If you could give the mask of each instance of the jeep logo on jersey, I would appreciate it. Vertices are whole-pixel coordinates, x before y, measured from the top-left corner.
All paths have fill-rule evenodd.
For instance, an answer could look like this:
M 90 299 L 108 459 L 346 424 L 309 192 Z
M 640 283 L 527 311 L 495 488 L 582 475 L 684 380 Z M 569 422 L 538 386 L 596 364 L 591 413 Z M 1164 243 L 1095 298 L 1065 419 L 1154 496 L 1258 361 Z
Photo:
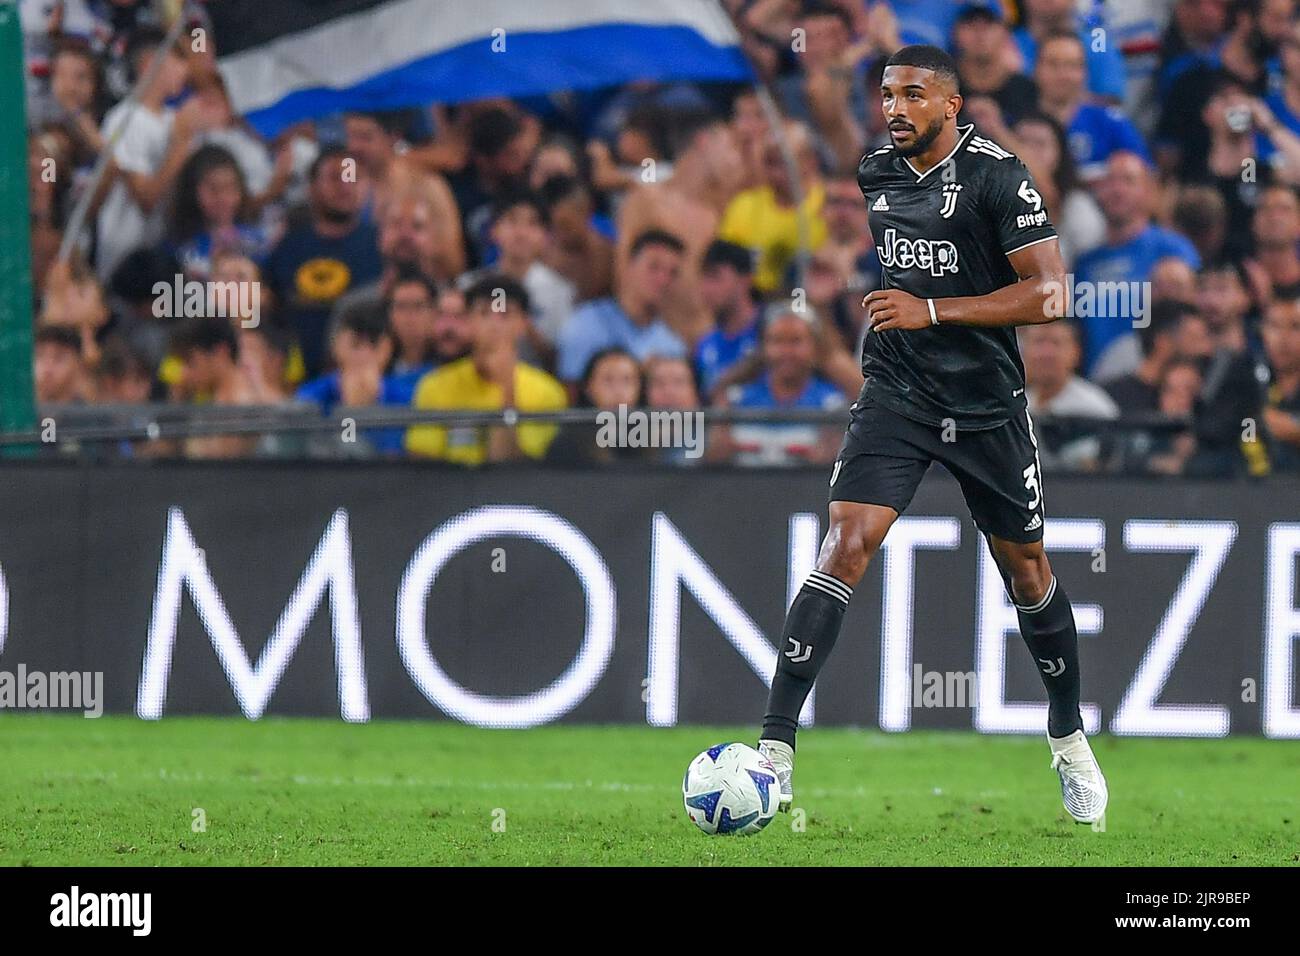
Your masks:
M 896 228 L 888 228 L 884 236 L 884 245 L 877 248 L 881 263 L 886 267 L 904 269 L 918 268 L 928 270 L 933 277 L 940 277 L 946 273 L 958 273 L 958 254 L 954 244 L 946 240 L 934 241 L 926 239 L 916 239 L 898 238 Z

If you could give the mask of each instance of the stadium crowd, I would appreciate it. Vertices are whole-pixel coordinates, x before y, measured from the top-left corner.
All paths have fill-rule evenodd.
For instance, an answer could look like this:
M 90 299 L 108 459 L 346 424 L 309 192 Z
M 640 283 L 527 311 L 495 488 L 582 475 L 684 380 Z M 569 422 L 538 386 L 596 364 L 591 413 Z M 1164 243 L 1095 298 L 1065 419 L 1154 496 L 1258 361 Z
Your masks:
M 543 411 L 573 407 L 839 409 L 861 388 L 862 296 L 880 283 L 880 263 L 855 171 L 864 152 L 888 141 L 877 92 L 885 58 L 907 43 L 932 42 L 952 50 L 962 70 L 966 121 L 1026 162 L 1051 213 L 1077 293 L 1069 319 L 1020 331 L 1030 399 L 1048 468 L 1204 475 L 1256 475 L 1300 469 L 1300 29 L 1295 0 L 811 0 L 725 0 L 749 58 L 776 99 L 779 129 L 751 86 L 680 82 L 335 116 L 295 126 L 267 142 L 233 111 L 214 61 L 222 38 L 186 33 L 169 49 L 151 4 L 134 0 L 23 0 L 35 313 L 35 383 L 40 406 L 161 402 L 223 405 L 414 406 L 422 409 Z M 366 432 L 375 453 L 434 457 L 469 464 L 520 457 L 581 462 L 631 457 L 626 449 L 600 448 L 591 430 L 527 423 L 514 428 L 417 427 Z M 832 459 L 840 427 L 794 423 L 715 428 L 704 459 L 771 465 Z M 111 163 L 66 261 L 56 255 L 100 152 L 112 148 Z M 255 440 L 205 436 L 179 449 L 193 457 L 251 454 Z M 158 56 L 163 58 L 132 113 L 122 100 Z M 211 288 L 252 290 L 216 315 Z M 163 443 L 137 442 L 134 454 L 158 453 Z

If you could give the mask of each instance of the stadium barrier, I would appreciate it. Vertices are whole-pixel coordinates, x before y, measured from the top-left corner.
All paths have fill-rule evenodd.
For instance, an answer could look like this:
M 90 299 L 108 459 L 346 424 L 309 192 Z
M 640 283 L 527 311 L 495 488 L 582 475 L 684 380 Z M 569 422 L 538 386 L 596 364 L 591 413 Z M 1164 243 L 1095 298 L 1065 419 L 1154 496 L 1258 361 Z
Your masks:
M 529 726 L 547 722 L 752 723 L 761 715 L 783 612 L 813 562 L 825 525 L 825 469 L 568 471 L 522 466 L 467 471 L 414 462 L 32 463 L 7 464 L 0 552 L 0 670 L 103 672 L 105 710 L 153 719 L 176 714 L 335 715 L 347 720 L 447 717 L 488 726 Z M 1119 734 L 1300 737 L 1295 638 L 1300 630 L 1295 568 L 1300 542 L 1293 484 L 1279 479 L 1254 484 L 1061 478 L 1048 483 L 1046 542 L 1080 624 L 1087 725 Z M 950 477 L 935 468 L 855 594 L 839 645 L 804 717 L 825 724 L 1039 733 L 1043 725 L 1043 693 L 997 573 Z

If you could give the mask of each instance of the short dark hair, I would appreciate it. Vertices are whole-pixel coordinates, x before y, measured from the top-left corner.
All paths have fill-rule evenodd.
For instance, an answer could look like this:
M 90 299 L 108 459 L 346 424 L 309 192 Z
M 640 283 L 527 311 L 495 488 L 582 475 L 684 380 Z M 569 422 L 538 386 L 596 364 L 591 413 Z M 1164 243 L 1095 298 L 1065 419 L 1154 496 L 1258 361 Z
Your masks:
M 549 212 L 545 204 L 537 194 L 529 190 L 517 189 L 509 192 L 498 199 L 492 206 L 490 218 L 490 222 L 493 226 L 503 216 L 519 206 L 526 206 L 534 210 L 544 226 L 549 226 Z
M 335 159 L 346 159 L 351 156 L 344 146 L 336 144 L 323 148 L 312 162 L 309 168 L 308 181 L 313 183 L 320 171 L 326 163 Z
M 344 309 L 332 330 L 332 336 L 337 336 L 340 332 L 348 331 L 367 342 L 373 344 L 377 343 L 385 337 L 390 335 L 386 312 L 372 307 L 355 306 L 357 307 Z
M 681 239 L 665 230 L 655 229 L 649 229 L 636 236 L 631 245 L 628 258 L 634 258 L 647 247 L 656 245 L 664 247 L 682 255 L 685 251 L 685 245 Z
M 1151 307 L 1150 321 L 1143 327 L 1138 329 L 1138 340 L 1143 357 L 1149 356 L 1154 349 L 1158 337 L 1175 333 L 1185 316 L 1200 316 L 1199 311 L 1190 304 L 1175 300 L 1160 300 L 1153 303 Z
M 705 251 L 700 269 L 704 271 L 716 266 L 728 266 L 741 275 L 752 275 L 754 271 L 754 259 L 752 251 L 748 248 L 729 241 L 719 239 L 713 241 Z
M 34 334 L 33 345 L 50 344 L 68 348 L 80 354 L 81 350 L 81 337 L 77 330 L 69 326 L 45 324 L 38 327 Z
M 893 66 L 905 66 L 929 70 L 933 72 L 941 79 L 952 83 L 956 89 L 960 86 L 957 66 L 953 57 L 941 48 L 930 45 L 917 44 L 905 46 L 892 55 L 885 63 L 886 68 Z
M 430 298 L 436 301 L 440 293 L 439 287 L 436 281 L 425 273 L 409 266 L 400 267 L 390 286 L 390 291 L 384 300 L 386 313 L 391 306 L 394 292 L 400 285 L 418 284 L 427 292 Z
M 470 149 L 475 154 L 487 157 L 495 156 L 507 147 L 511 141 L 523 131 L 522 120 L 513 112 L 497 106 L 480 113 L 471 120 L 469 131 Z
M 1056 41 L 1068 41 L 1086 50 L 1083 40 L 1078 34 L 1062 29 L 1052 29 L 1045 34 L 1039 42 L 1038 46 L 1041 51 L 1049 42 Z
M 580 196 L 590 199 L 590 193 L 585 183 L 577 177 L 563 173 L 550 176 L 543 182 L 539 191 L 540 198 L 549 211 L 556 205 L 573 196 Z
M 584 366 L 579 382 L 579 407 L 594 407 L 595 403 L 591 397 L 589 387 L 592 378 L 600 363 L 611 357 L 622 357 L 631 360 L 637 368 L 641 387 L 637 404 L 642 404 L 645 388 L 645 376 L 643 366 L 632 353 L 622 346 L 610 346 L 599 350 L 590 356 Z
M 233 361 L 238 355 L 238 345 L 237 338 L 227 319 L 198 317 L 185 321 L 176 328 L 171 337 L 171 351 L 183 358 L 195 351 L 207 353 L 214 352 L 224 345 L 227 349 Z
M 123 59 L 127 66 L 130 82 L 135 83 L 139 77 L 137 61 L 144 52 L 152 52 L 161 46 L 167 38 L 167 34 L 160 28 L 150 25 L 143 25 L 132 30 L 126 40 L 123 53 Z M 174 52 L 175 47 L 163 52 Z
M 395 138 L 399 138 L 403 135 L 407 118 L 406 114 L 398 109 L 388 111 L 350 111 L 344 114 L 344 119 L 352 118 L 368 120 L 373 122 L 377 125 L 388 135 Z
M 137 350 L 120 337 L 114 336 L 104 345 L 96 373 L 99 378 L 107 380 L 119 380 L 134 376 L 149 379 L 153 379 L 153 372 L 147 359 Z
M 464 291 L 467 309 L 473 308 L 476 303 L 483 300 L 494 300 L 499 289 L 503 293 L 508 304 L 512 303 L 517 305 L 527 314 L 530 310 L 531 305 L 528 293 L 523 285 L 511 277 L 498 273 L 490 273 L 474 281 Z

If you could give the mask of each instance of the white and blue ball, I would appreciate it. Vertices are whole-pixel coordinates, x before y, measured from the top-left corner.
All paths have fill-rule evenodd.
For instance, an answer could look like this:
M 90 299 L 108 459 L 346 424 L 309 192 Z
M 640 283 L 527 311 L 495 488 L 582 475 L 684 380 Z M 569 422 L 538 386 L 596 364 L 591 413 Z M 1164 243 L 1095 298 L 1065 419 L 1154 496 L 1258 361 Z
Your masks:
M 718 744 L 699 754 L 688 766 L 683 782 L 684 803 L 689 819 L 704 832 L 711 835 L 749 835 L 762 830 L 776 815 L 779 798 L 779 786 L 777 774 L 770 761 L 756 750 L 742 743 L 732 742 Z

